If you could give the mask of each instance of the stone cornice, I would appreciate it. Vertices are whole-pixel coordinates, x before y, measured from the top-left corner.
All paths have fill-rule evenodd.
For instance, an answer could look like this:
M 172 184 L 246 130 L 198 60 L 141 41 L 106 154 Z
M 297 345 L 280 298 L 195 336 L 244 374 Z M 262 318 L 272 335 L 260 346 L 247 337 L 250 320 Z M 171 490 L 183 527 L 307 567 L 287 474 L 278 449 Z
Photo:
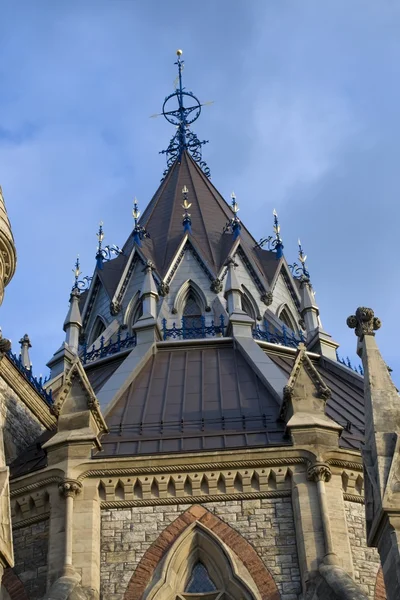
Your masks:
M 13 364 L 6 354 L 0 362 L 0 373 L 4 380 L 14 391 L 26 406 L 46 429 L 54 429 L 56 425 L 56 418 L 50 413 L 50 408 L 43 399 L 34 389 Z

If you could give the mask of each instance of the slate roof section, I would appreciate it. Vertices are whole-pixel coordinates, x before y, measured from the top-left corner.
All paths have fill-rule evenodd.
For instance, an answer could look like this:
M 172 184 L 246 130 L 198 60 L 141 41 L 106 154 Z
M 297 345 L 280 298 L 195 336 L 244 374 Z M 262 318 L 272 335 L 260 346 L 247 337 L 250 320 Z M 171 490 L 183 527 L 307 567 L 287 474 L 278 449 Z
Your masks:
M 354 374 L 350 371 L 347 374 L 340 366 L 336 366 L 325 359 L 321 359 L 314 362 L 316 368 L 325 382 L 331 390 L 332 394 L 326 405 L 326 414 L 336 422 L 344 427 L 340 440 L 340 446 L 344 448 L 353 449 L 360 449 L 364 439 L 365 426 L 363 388 L 363 381 L 358 375 Z M 294 364 L 294 357 L 267 351 L 268 355 L 288 377 Z
M 114 359 L 104 362 L 89 364 L 85 367 L 86 374 L 93 389 L 96 394 L 99 391 L 122 363 L 125 360 L 127 352 L 119 355 Z
M 42 433 L 33 444 L 29 445 L 10 465 L 10 476 L 13 478 L 41 469 L 47 466 L 47 453 L 41 446 L 50 439 L 57 432 L 54 430 L 50 430 Z
M 289 443 L 284 434 L 285 425 L 279 419 L 280 406 L 239 352 L 230 344 L 192 348 L 160 349 L 148 362 L 111 411 L 106 420 L 111 431 L 100 439 L 104 450 L 96 457 L 220 449 L 228 448 L 285 445 Z

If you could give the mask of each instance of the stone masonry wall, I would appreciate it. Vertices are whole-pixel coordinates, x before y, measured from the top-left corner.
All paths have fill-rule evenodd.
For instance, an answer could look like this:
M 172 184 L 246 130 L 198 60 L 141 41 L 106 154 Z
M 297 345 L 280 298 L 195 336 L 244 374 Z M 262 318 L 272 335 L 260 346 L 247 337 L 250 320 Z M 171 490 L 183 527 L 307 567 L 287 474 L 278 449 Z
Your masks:
M 380 562 L 379 555 L 376 549 L 368 547 L 366 541 L 365 518 L 365 510 L 362 504 L 346 501 L 345 504 L 346 517 L 352 554 L 354 570 L 354 579 L 371 600 L 375 600 L 375 586 L 377 574 L 380 566 Z
M 217 502 L 204 504 L 205 508 L 219 517 L 242 535 L 255 549 L 274 578 L 281 593 L 282 600 L 298 600 L 301 591 L 291 498 L 275 498 L 270 499 Z M 133 573 L 145 552 L 167 526 L 191 506 L 189 505 L 138 507 L 127 509 L 114 509 L 102 511 L 101 549 L 101 600 L 122 600 L 126 589 Z
M 46 591 L 47 561 L 49 526 L 49 521 L 47 520 L 25 527 L 13 530 L 14 556 L 15 560 L 14 571 L 24 585 L 25 589 L 30 600 L 37 600 L 43 597 Z
M 2 378 L 0 378 L 0 409 L 2 413 L 2 421 L 4 425 L 3 433 L 6 459 L 7 464 L 10 464 L 22 450 L 35 441 L 45 428 L 42 425 Z

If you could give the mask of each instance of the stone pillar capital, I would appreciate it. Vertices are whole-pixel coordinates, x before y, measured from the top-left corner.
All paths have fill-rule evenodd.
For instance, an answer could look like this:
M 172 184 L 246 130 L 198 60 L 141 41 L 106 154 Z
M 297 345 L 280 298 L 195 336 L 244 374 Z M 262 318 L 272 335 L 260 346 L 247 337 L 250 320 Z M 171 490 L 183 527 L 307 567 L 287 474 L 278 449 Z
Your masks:
M 78 480 L 67 479 L 62 482 L 58 486 L 60 494 L 64 496 L 65 498 L 70 497 L 74 497 L 80 493 L 82 488 L 82 485 Z
M 374 312 L 371 308 L 363 307 L 358 307 L 354 315 L 349 316 L 347 319 L 347 324 L 349 328 L 355 329 L 355 334 L 361 341 L 365 335 L 375 335 L 373 332 L 381 327 L 381 321 L 374 316 Z
M 325 463 L 316 463 L 308 467 L 307 474 L 307 480 L 318 482 L 319 481 L 329 482 L 332 475 L 330 467 Z

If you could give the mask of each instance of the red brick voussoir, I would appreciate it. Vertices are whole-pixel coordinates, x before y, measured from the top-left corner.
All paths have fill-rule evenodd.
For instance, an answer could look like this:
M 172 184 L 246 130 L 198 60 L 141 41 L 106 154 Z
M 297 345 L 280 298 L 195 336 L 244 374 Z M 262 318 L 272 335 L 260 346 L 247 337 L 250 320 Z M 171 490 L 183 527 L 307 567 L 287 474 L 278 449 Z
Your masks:
M 273 577 L 249 542 L 227 524 L 200 505 L 193 505 L 168 526 L 148 549 L 145 553 L 132 576 L 124 596 L 124 600 L 141 600 L 142 596 L 150 581 L 157 566 L 174 543 L 189 525 L 197 521 L 207 528 L 231 549 L 246 567 L 253 579 L 263 600 L 280 600 L 280 595 Z
M 386 594 L 385 586 L 383 576 L 382 567 L 380 567 L 377 574 L 375 586 L 375 594 L 374 596 L 375 600 L 386 600 L 387 597 Z
M 11 568 L 7 568 L 4 572 L 1 583 L 7 591 L 11 599 L 12 600 L 29 600 L 28 596 L 24 587 L 21 581 Z

